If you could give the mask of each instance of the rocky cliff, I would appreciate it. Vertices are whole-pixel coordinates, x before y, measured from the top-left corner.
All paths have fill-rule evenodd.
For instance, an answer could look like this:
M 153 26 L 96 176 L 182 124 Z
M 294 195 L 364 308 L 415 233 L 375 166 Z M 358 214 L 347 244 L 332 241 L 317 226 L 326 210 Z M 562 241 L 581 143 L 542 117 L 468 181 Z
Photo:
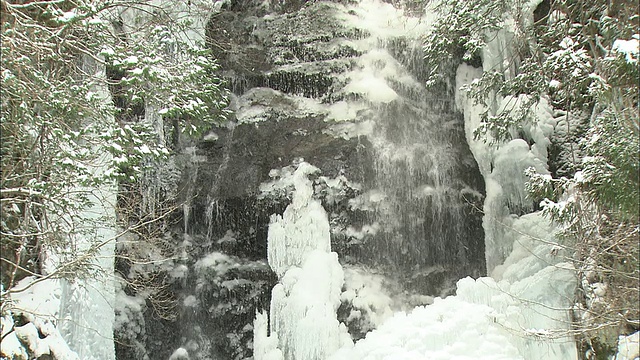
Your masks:
M 180 347 L 193 359 L 242 359 L 251 357 L 252 322 L 257 308 L 267 307 L 269 292 L 276 279 L 266 263 L 266 237 L 270 214 L 281 213 L 290 201 L 287 187 L 277 182 L 302 159 L 320 169 L 314 180 L 315 192 L 327 211 L 332 228 L 332 248 L 345 268 L 382 279 L 382 288 L 389 306 L 428 301 L 428 296 L 449 295 L 457 278 L 484 274 L 484 237 L 478 205 L 482 203 L 484 183 L 465 139 L 462 115 L 454 109 L 454 90 L 446 81 L 428 90 L 424 87 L 426 70 L 421 62 L 420 37 L 409 31 L 380 32 L 371 22 L 373 15 L 357 1 L 279 1 L 228 1 L 209 21 L 206 40 L 221 64 L 231 90 L 233 115 L 229 123 L 214 129 L 182 154 L 183 219 L 173 229 L 176 244 L 188 253 L 183 263 L 187 274 L 173 289 L 180 302 L 176 320 L 147 320 L 146 352 L 156 358 L 181 358 Z M 360 337 L 377 323 L 372 318 L 384 310 L 353 303 L 367 285 L 353 283 L 363 276 L 347 276 L 344 301 L 339 314 L 355 337 Z M 413 21 L 421 22 L 419 7 L 397 8 L 381 2 L 376 6 L 398 12 L 406 19 L 405 28 Z M 450 80 L 456 74 L 453 64 L 448 73 Z

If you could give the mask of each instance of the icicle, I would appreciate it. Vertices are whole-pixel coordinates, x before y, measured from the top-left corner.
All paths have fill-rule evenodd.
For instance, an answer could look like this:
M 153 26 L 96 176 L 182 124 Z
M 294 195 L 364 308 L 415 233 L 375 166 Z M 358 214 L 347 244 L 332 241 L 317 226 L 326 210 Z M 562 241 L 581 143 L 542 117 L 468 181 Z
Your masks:
M 268 315 L 264 312 L 256 313 L 256 317 L 254 321 L 254 360 L 283 360 L 283 355 L 281 350 L 277 348 L 278 344 L 278 340 L 277 333 L 272 331 L 271 335 L 268 335 Z

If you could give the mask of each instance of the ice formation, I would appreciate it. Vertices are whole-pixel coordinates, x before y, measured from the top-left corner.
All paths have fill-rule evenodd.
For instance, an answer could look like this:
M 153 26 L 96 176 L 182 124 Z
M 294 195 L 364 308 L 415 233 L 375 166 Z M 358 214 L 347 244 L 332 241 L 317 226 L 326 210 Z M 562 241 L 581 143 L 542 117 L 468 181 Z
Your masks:
M 324 360 L 344 344 L 351 342 L 345 326 L 339 323 L 336 317 L 336 312 L 340 304 L 340 293 L 345 278 L 336 253 L 331 252 L 328 217 L 319 201 L 313 198 L 313 187 L 308 175 L 319 170 L 306 162 L 300 162 L 291 177 L 294 189 L 292 202 L 286 209 L 283 215 L 273 215 L 268 234 L 268 260 L 271 267 L 278 276 L 279 282 L 273 289 L 269 316 L 270 320 L 269 335 L 267 335 L 267 322 L 265 314 L 258 314 L 255 321 L 254 335 L 255 339 L 254 356 L 256 360 L 302 359 L 315 360 Z
M 318 169 L 305 162 L 299 164 L 291 179 L 295 189 L 292 202 L 287 208 L 282 216 L 274 215 L 271 220 L 268 235 L 268 263 L 280 278 L 293 266 L 301 266 L 312 251 L 317 250 L 324 252 L 330 252 L 330 227 L 324 210 L 319 201 L 313 199 L 313 189 L 311 181 L 306 177 Z
M 457 295 L 442 299 L 437 297 L 432 305 L 418 307 L 407 313 L 399 312 L 352 347 L 344 347 L 332 356 L 329 360 L 384 359 L 474 359 L 535 360 L 539 359 L 560 360 L 577 359 L 575 345 L 567 330 L 569 322 L 568 312 L 575 285 L 575 277 L 570 265 L 561 262 L 562 255 L 552 251 L 553 233 L 548 222 L 535 213 L 514 220 L 511 234 L 515 240 L 514 250 L 500 270 L 500 280 L 488 277 L 477 279 L 465 278 L 457 282 Z
M 636 332 L 632 334 L 627 336 L 620 336 L 618 344 L 618 349 L 617 354 L 615 360 L 636 360 L 640 358 L 640 332 Z
M 104 360 L 115 359 L 115 351 L 113 339 L 115 292 L 114 263 L 113 259 L 115 251 L 115 189 L 109 186 L 92 191 L 95 196 L 92 200 L 93 206 L 83 214 L 86 221 L 101 221 L 94 234 L 88 235 L 78 235 L 75 245 L 87 251 L 99 243 L 98 250 L 92 265 L 99 269 L 94 276 L 74 282 L 63 280 L 60 313 L 60 318 L 58 326 L 63 337 L 72 349 L 77 352 L 81 359 L 92 360 Z

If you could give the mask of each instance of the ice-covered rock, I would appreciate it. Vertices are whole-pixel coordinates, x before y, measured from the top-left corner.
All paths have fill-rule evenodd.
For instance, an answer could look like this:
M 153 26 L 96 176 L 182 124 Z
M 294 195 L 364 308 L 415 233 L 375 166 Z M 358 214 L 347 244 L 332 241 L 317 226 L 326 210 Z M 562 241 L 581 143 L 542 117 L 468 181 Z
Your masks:
M 640 356 L 640 332 L 636 332 L 632 334 L 627 336 L 620 336 L 618 342 L 618 350 L 616 355 L 615 360 L 637 360 Z

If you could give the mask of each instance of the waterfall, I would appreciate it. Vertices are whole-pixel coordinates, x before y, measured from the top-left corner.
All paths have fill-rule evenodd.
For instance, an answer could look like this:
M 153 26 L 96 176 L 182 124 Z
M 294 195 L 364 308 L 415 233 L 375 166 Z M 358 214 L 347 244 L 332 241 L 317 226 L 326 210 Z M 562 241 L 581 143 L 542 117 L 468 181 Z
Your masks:
M 220 217 L 222 213 L 218 201 L 221 197 L 219 193 L 221 180 L 229 165 L 231 146 L 233 144 L 235 124 L 230 122 L 228 127 L 229 131 L 226 142 L 223 146 L 222 151 L 222 159 L 220 164 L 213 177 L 212 186 L 207 199 L 208 204 L 205 215 L 208 226 L 207 234 L 207 238 L 211 238 L 213 235 L 213 229 L 215 222 L 220 221 Z M 214 213 L 217 218 L 214 220 Z
M 510 212 L 515 208 L 524 205 L 522 167 L 531 165 L 544 172 L 544 136 L 537 136 L 537 144 L 531 147 L 523 141 L 515 140 L 499 150 L 471 141 L 470 130 L 479 119 L 479 110 L 453 88 L 473 79 L 473 72 L 466 64 L 450 71 L 450 82 L 435 92 L 428 92 L 415 85 L 421 83 L 419 62 L 413 58 L 412 41 L 420 42 L 407 29 L 420 29 L 422 19 L 412 17 L 388 4 L 375 1 L 362 1 L 351 7 L 343 19 L 370 34 L 362 37 L 356 48 L 360 54 L 350 72 L 345 75 L 345 85 L 340 91 L 347 95 L 341 104 L 332 104 L 331 117 L 357 124 L 367 123 L 366 127 L 348 127 L 338 123 L 334 128 L 335 133 L 351 136 L 366 136 L 372 145 L 374 178 L 365 185 L 366 192 L 351 200 L 352 206 L 366 212 L 369 230 L 360 260 L 392 277 L 394 272 L 409 275 L 413 283 L 402 276 L 396 277 L 424 293 L 443 288 L 442 274 L 454 281 L 469 274 L 480 275 L 484 270 L 484 233 L 472 216 L 484 199 L 484 226 L 493 242 L 487 253 L 494 276 L 475 280 L 468 277 L 457 281 L 456 296 L 434 299 L 433 304 L 414 308 L 410 314 L 398 313 L 353 346 L 347 343 L 329 358 L 333 360 L 350 359 L 383 359 L 389 356 L 408 359 L 447 358 L 464 354 L 472 358 L 533 359 L 575 359 L 577 354 L 569 332 L 568 310 L 575 283 L 572 267 L 557 256 L 553 226 L 537 213 L 519 216 Z M 472 143 L 475 156 L 482 162 L 483 175 L 489 182 L 486 201 L 483 187 L 473 182 L 474 177 L 465 177 L 459 162 L 476 162 L 467 149 L 454 148 L 459 142 L 466 143 L 466 138 Z M 546 126 L 548 109 L 543 106 L 538 110 L 542 127 Z M 459 264 L 464 270 L 448 272 L 452 264 Z M 255 339 L 262 346 L 269 343 L 263 336 Z M 457 114 L 453 104 L 454 98 L 464 117 Z M 349 318 L 361 309 L 355 304 Z M 265 323 L 260 315 L 255 324 Z M 503 250 L 502 258 L 493 255 Z
M 373 161 L 371 176 L 363 181 L 361 194 L 349 200 L 350 209 L 365 213 L 365 221 L 359 229 L 349 228 L 362 245 L 357 256 L 359 262 L 383 274 L 384 278 L 399 280 L 404 291 L 435 295 L 452 293 L 456 279 L 469 275 L 479 276 L 484 273 L 484 247 L 480 216 L 473 206 L 479 206 L 483 197 L 484 185 L 465 140 L 463 117 L 454 108 L 454 93 L 451 87 L 427 91 L 424 86 L 426 70 L 421 64 L 421 34 L 427 29 L 423 19 L 409 15 L 391 5 L 380 2 L 365 1 L 337 11 L 336 18 L 347 27 L 357 27 L 361 34 L 352 44 L 359 56 L 353 57 L 353 65 L 348 72 L 339 75 L 343 86 L 333 92 L 339 99 L 328 106 L 330 133 L 348 139 L 365 137 L 370 142 Z M 297 325 L 312 320 L 295 309 L 311 307 L 314 303 L 311 298 L 299 299 L 287 294 L 293 292 L 287 270 L 292 267 L 304 274 L 303 262 L 309 249 L 321 245 L 311 236 L 314 225 L 306 222 L 303 213 L 293 216 L 294 209 L 302 207 L 300 200 L 303 189 L 311 194 L 311 187 L 304 189 L 297 185 L 292 204 L 282 216 L 272 220 L 269 230 L 269 263 L 279 276 L 281 282 L 274 287 L 270 315 L 271 320 L 270 335 L 266 337 L 266 322 L 263 314 L 257 317 L 255 326 L 264 328 L 254 333 L 258 358 L 316 359 L 316 355 L 305 353 L 310 349 L 308 341 L 292 339 L 286 331 L 297 329 Z M 350 300 L 355 304 L 347 319 L 361 317 L 363 294 L 367 292 L 375 299 L 381 296 L 370 291 L 371 284 L 364 282 Z M 308 97 L 316 92 L 304 88 L 304 84 L 296 84 L 303 87 L 295 91 Z M 323 358 L 337 350 L 336 344 L 324 348 Z M 367 317 L 376 317 L 381 310 L 368 307 Z M 315 321 L 319 325 L 335 329 L 337 324 Z M 297 286 L 304 277 L 299 274 L 295 277 Z M 322 108 L 322 103 L 305 108 Z M 451 71 L 449 80 L 454 81 L 455 72 Z M 351 342 L 343 342 L 342 347 L 349 348 Z M 258 112 L 242 109 L 241 114 Z M 321 299 L 328 294 L 317 294 Z M 332 319 L 331 311 L 326 317 Z
M 420 66 L 413 69 L 411 65 L 420 63 L 420 40 L 409 38 L 399 42 L 395 39 L 376 39 L 384 48 L 375 46 L 358 60 L 369 79 L 394 88 L 395 99 L 385 104 L 371 104 L 373 128 L 369 137 L 374 149 L 374 177 L 369 195 L 375 194 L 379 201 L 373 204 L 375 210 L 370 219 L 381 228 L 365 251 L 383 267 L 387 266 L 393 271 L 412 275 L 407 281 L 420 292 L 435 295 L 448 292 L 457 279 L 469 275 L 479 276 L 484 273 L 484 259 L 477 256 L 484 253 L 483 234 L 478 213 L 474 207 L 479 205 L 484 195 L 484 184 L 475 166 L 475 161 L 465 144 L 463 119 L 452 107 L 450 90 L 428 91 L 421 84 L 425 81 L 420 76 Z
M 456 107 L 464 113 L 466 136 L 487 184 L 487 194 L 483 204 L 484 219 L 483 223 L 487 238 L 487 265 L 493 277 L 485 277 L 474 280 L 470 278 L 461 279 L 457 283 L 456 295 L 442 299 L 436 298 L 432 305 L 417 307 L 409 313 L 398 313 L 351 348 L 343 348 L 332 356 L 330 360 L 383 359 L 392 351 L 395 357 L 409 359 L 467 357 L 477 359 L 577 359 L 576 348 L 571 335 L 569 314 L 576 280 L 571 264 L 563 262 L 562 250 L 554 236 L 555 228 L 537 212 L 521 216 L 514 214 L 527 207 L 522 191 L 524 185 L 523 170 L 530 166 L 541 172 L 545 172 L 547 137 L 554 125 L 549 106 L 543 101 L 536 110 L 537 123 L 530 128 L 536 143 L 532 145 L 517 139 L 497 147 L 473 139 L 473 131 L 479 124 L 482 108 L 476 105 L 461 92 L 455 91 Z M 456 88 L 469 83 L 482 71 L 463 64 L 458 67 L 455 83 Z M 505 59 L 499 57 L 504 51 L 485 52 L 484 60 L 490 64 L 503 63 Z M 498 34 L 495 38 L 495 46 L 510 34 Z
M 437 351 L 458 341 L 466 319 L 472 320 L 469 337 L 485 341 L 484 326 L 500 341 L 510 342 L 503 353 L 516 356 L 533 343 L 515 342 L 498 327 L 526 325 L 530 331 L 536 325 L 514 315 L 519 301 L 497 295 L 502 287 L 533 298 L 519 281 L 513 270 L 501 269 L 505 279 L 468 279 L 486 274 L 485 254 L 496 252 L 493 247 L 485 251 L 485 230 L 493 235 L 493 228 L 483 227 L 483 203 L 496 198 L 494 178 L 484 176 L 487 163 L 467 137 L 475 111 L 465 106 L 456 90 L 462 79 L 452 63 L 442 83 L 425 90 L 426 70 L 421 57 L 421 37 L 429 31 L 430 15 L 417 7 L 400 8 L 384 1 L 366 0 L 355 2 L 225 2 L 207 24 L 207 37 L 234 93 L 231 106 L 234 111 L 232 130 L 223 125 L 206 135 L 188 154 L 196 162 L 185 166 L 184 185 L 188 200 L 184 208 L 185 221 L 174 230 L 177 241 L 188 243 L 190 268 L 180 288 L 180 338 L 164 336 L 161 343 L 147 345 L 150 353 L 240 359 L 251 357 L 279 359 L 301 359 L 334 356 L 338 359 L 359 359 L 371 345 L 426 343 L 425 351 Z M 515 237 L 520 230 L 548 237 L 552 230 L 533 216 L 512 223 L 513 229 L 504 235 Z M 305 173 L 304 187 L 296 189 L 293 182 L 282 180 L 296 171 L 300 157 L 320 170 L 316 173 Z M 308 266 L 325 266 L 330 272 L 308 275 L 305 260 L 315 250 L 327 258 Z M 301 336 L 302 329 L 318 335 L 328 348 L 322 351 Z M 521 257 L 512 257 L 509 264 L 533 272 L 541 269 Z M 353 346 L 342 338 L 341 322 L 355 341 L 377 327 L 381 327 Z M 306 288 L 318 282 L 327 285 L 326 278 L 336 279 L 320 293 Z M 422 338 L 420 328 L 447 322 L 441 334 L 432 328 Z M 323 212 L 310 223 L 307 210 L 320 204 Z M 392 313 L 432 303 L 413 312 L 424 317 Z M 315 324 L 308 323 L 321 312 L 328 321 Z M 563 271 L 544 274 L 565 281 Z M 334 295 L 343 280 L 343 288 L 337 302 Z M 397 331 L 401 323 L 415 334 Z M 327 307 L 317 305 L 314 298 L 326 300 Z M 535 233 L 534 223 L 549 234 Z M 292 241 L 303 236 L 312 243 Z M 299 201 L 302 190 L 307 194 L 303 203 Z M 501 322 L 514 316 L 519 321 Z M 388 320 L 397 326 L 380 325 Z M 302 314 L 311 309 L 309 320 Z M 322 237 L 314 232 L 322 226 Z M 475 355 L 487 350 L 479 346 Z M 485 195 L 485 178 L 490 181 Z

